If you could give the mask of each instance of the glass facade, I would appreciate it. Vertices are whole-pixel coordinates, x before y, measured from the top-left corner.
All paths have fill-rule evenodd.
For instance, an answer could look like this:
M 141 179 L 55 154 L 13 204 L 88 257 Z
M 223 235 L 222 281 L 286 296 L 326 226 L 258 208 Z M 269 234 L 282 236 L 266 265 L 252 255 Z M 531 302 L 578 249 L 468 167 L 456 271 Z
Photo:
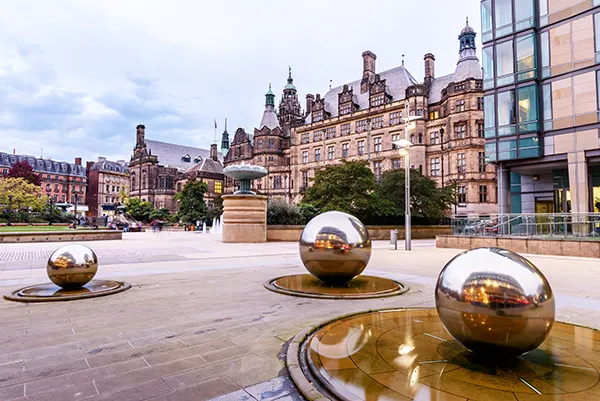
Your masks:
M 516 58 L 517 80 L 522 81 L 532 79 L 536 77 L 536 62 L 535 39 L 535 35 L 533 34 L 523 36 L 516 38 Z
M 512 0 L 495 0 L 495 36 L 499 37 L 507 35 L 513 32 L 513 26 L 512 19 L 513 21 L 512 10 Z
M 516 133 L 515 106 L 514 91 L 512 90 L 502 92 L 497 94 L 497 111 L 498 115 L 497 120 L 497 136 L 503 136 L 510 135 Z
M 516 31 L 519 31 L 531 28 L 535 26 L 534 13 L 534 0 L 515 0 L 515 25 Z
M 493 35 L 492 30 L 493 30 L 492 21 L 492 0 L 486 0 L 482 2 L 481 7 L 482 34 L 482 40 L 484 43 L 493 39 Z
M 497 79 L 497 86 L 502 86 L 514 83 L 514 65 L 513 42 L 512 40 L 496 45 L 496 57 Z
M 519 133 L 536 132 L 539 130 L 539 126 L 538 122 L 539 118 L 538 107 L 538 96 L 537 85 L 536 84 L 518 88 L 518 120 L 519 124 L 518 129 Z
M 492 138 L 496 136 L 496 131 L 495 114 L 496 110 L 495 105 L 494 95 L 485 95 L 484 98 L 484 118 L 485 138 Z
M 493 50 L 494 50 L 493 46 L 489 46 L 491 47 L 484 48 L 482 52 L 482 56 L 483 64 L 482 62 L 483 72 L 483 84 L 484 90 L 489 89 L 494 87 L 494 59 Z

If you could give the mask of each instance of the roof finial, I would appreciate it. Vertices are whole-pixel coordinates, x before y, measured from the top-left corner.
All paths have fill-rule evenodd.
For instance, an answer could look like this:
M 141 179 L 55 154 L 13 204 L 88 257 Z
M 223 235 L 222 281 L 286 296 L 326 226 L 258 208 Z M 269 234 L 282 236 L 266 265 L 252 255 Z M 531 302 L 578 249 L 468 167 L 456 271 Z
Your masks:
M 227 118 L 225 118 L 225 131 L 227 131 Z
M 271 83 L 269 83 L 269 91 L 271 91 Z
M 406 55 L 402 54 L 402 66 L 404 66 L 404 60 L 405 56 Z
M 468 27 L 469 24 L 468 15 L 466 18 L 466 24 Z
M 291 66 L 288 66 L 289 70 L 289 79 L 292 79 L 291 70 L 292 72 Z

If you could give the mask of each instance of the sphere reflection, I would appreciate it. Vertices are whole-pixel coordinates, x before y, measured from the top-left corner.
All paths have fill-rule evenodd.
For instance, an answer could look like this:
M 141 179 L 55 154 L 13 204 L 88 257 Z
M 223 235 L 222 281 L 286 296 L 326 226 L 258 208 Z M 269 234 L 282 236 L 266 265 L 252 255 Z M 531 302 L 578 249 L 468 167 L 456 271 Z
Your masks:
M 300 256 L 305 267 L 312 275 L 327 283 L 335 284 L 347 282 L 363 272 L 367 265 L 371 255 L 371 242 L 366 227 L 355 217 L 345 213 L 334 211 L 322 214 L 312 219 L 305 227 L 301 235 L 300 244 Z
M 55 284 L 65 289 L 72 289 L 81 287 L 91 281 L 97 272 L 98 264 L 98 260 L 96 255 L 93 250 L 86 246 L 78 244 L 70 244 L 60 248 L 53 253 L 48 260 L 47 265 L 47 273 L 50 280 Z
M 435 292 L 436 307 L 441 320 L 448 331 L 455 339 L 474 352 L 510 356 L 520 355 L 536 348 L 545 340 L 553 324 L 555 316 L 555 302 L 551 287 L 542 273 L 529 261 L 516 253 L 500 248 L 479 248 L 461 253 L 446 264 L 439 276 Z

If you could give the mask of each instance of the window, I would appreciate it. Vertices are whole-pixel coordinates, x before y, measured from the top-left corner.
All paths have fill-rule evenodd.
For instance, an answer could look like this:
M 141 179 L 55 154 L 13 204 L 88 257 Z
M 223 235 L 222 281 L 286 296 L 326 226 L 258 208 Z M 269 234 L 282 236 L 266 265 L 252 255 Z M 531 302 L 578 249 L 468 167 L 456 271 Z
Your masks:
M 302 134 L 301 138 L 301 142 L 302 144 L 309 143 L 310 139 L 310 134 L 308 133 L 304 133 L 306 134 Z
M 257 142 L 257 148 L 260 149 L 263 147 L 263 139 L 258 139 Z
M 397 149 L 397 146 L 393 143 L 400 139 L 400 135 L 397 133 L 394 134 L 393 133 L 391 137 L 392 141 L 392 149 Z
M 477 110 L 483 110 L 484 106 L 483 101 L 483 97 L 478 97 L 477 100 Z
M 313 141 L 321 141 L 323 138 L 323 131 L 321 130 L 317 131 L 316 130 L 313 134 Z
M 351 103 L 348 103 L 340 105 L 339 114 L 342 115 L 350 114 L 352 110 L 352 106 Z
M 394 112 L 389 114 L 389 124 L 392 125 L 397 125 L 401 123 L 402 116 L 402 112 L 400 111 L 396 112 Z
M 517 80 L 522 81 L 535 78 L 536 59 L 535 48 L 535 34 L 528 34 L 530 35 L 523 36 L 516 39 L 516 53 L 517 75 Z
M 495 0 L 495 21 L 496 29 L 495 33 L 497 37 L 503 36 L 513 32 L 512 18 L 512 0 Z M 524 0 L 517 0 L 522 1 Z
M 383 116 L 379 116 L 372 119 L 372 127 L 373 129 L 382 128 L 383 126 Z
M 379 106 L 384 104 L 385 100 L 384 94 L 381 94 L 371 97 L 371 107 L 374 107 Z
M 482 40 L 484 43 L 493 39 L 492 32 L 493 27 L 492 24 L 492 0 L 486 0 L 481 3 L 481 13 L 482 35 Z
M 534 0 L 515 0 L 515 13 L 516 31 L 519 31 L 534 27 Z
M 333 146 L 329 146 L 328 149 L 328 158 L 329 160 L 333 160 L 335 156 L 335 147 Z
M 429 114 L 429 118 L 430 120 L 434 120 L 439 118 L 439 112 L 437 111 L 431 111 Z
M 381 181 L 382 173 L 382 162 L 380 161 L 378 161 L 373 163 L 374 167 L 374 171 L 377 182 L 379 182 Z
M 50 183 L 46 183 L 46 192 L 51 192 L 51 185 Z
M 488 202 L 487 191 L 487 186 L 485 185 L 479 185 L 479 202 L 482 203 L 486 203 Z
M 494 58 L 493 53 L 494 47 L 490 46 L 483 49 L 482 53 L 483 57 L 482 56 L 483 76 L 483 89 L 489 89 L 493 88 L 494 84 L 493 79 L 494 81 Z
M 381 137 L 378 137 L 374 138 L 374 151 L 377 152 L 381 152 L 382 150 L 382 139 Z
M 357 121 L 355 124 L 356 132 L 363 132 L 367 130 L 367 120 L 365 119 L 363 120 Z
M 214 192 L 218 194 L 222 193 L 222 182 L 220 181 L 215 181 L 214 186 Z
M 308 186 L 309 180 L 308 176 L 308 172 L 307 171 L 303 171 L 302 174 L 302 186 L 305 188 L 309 187 Z
M 497 143 L 498 149 L 498 160 L 506 160 L 517 159 L 518 155 L 517 154 L 517 140 L 510 140 L 508 141 L 501 141 Z
M 462 124 L 456 124 L 454 127 L 455 139 L 464 139 L 466 135 L 466 124 L 464 123 L 460 123 Z
M 460 203 L 466 203 L 467 199 L 466 186 L 465 186 L 462 185 L 457 188 L 457 202 Z
M 329 139 L 335 138 L 336 134 L 336 128 L 335 126 L 333 127 L 328 127 L 326 130 L 326 138 Z
M 279 175 L 275 175 L 273 181 L 273 189 L 281 189 L 282 187 L 282 177 Z
M 420 133 L 418 135 L 418 144 L 423 144 L 423 135 L 424 134 Z
M 344 158 L 348 157 L 349 145 L 349 143 L 347 142 L 342 144 L 342 157 Z
M 304 164 L 308 163 L 308 151 L 303 151 L 302 154 L 302 161 Z
M 485 152 L 478 152 L 478 168 L 479 172 L 486 172 L 486 157 Z
M 495 106 L 495 102 L 494 95 L 485 95 L 484 98 L 484 117 L 485 137 L 487 138 L 496 137 Z
M 497 109 L 498 117 L 498 136 L 510 135 L 515 133 L 515 122 L 516 124 L 514 91 L 510 90 L 502 93 L 498 93 L 497 97 L 498 103 Z
M 323 111 L 321 110 L 319 111 L 315 111 L 313 112 L 313 116 L 312 121 L 315 122 L 319 122 L 323 120 Z
M 440 174 L 440 159 L 439 157 L 435 157 L 430 160 L 430 168 L 431 176 L 439 176 Z
M 316 148 L 315 151 L 315 161 L 320 161 L 321 155 L 321 148 Z
M 340 128 L 341 132 L 341 135 L 348 135 L 350 132 L 351 128 L 351 124 L 349 123 L 345 124 L 342 124 Z
M 538 119 L 539 117 L 537 101 L 537 86 L 536 84 L 525 87 L 518 88 L 518 110 L 519 132 L 533 132 L 539 130 Z
M 415 142 L 415 135 L 413 134 L 410 135 L 410 140 L 411 144 L 414 144 Z
M 537 137 L 533 137 L 529 138 L 524 138 L 520 139 L 518 144 L 519 148 L 519 158 L 523 158 L 538 157 L 540 156 L 540 146 L 539 141 Z
M 106 185 L 106 192 L 110 192 L 110 185 Z
M 456 112 L 461 112 L 465 111 L 465 101 L 463 100 L 457 100 L 456 103 Z
M 476 123 L 477 127 L 477 136 L 480 138 L 484 138 L 484 123 L 482 122 L 478 122 Z
M 496 46 L 497 76 L 497 85 L 502 86 L 514 83 L 514 65 L 513 42 L 512 40 L 505 42 L 501 43 Z
M 115 187 L 113 184 L 112 188 L 112 192 L 115 192 Z M 77 191 L 80 189 L 77 187 L 75 187 L 75 190 Z
M 457 156 L 457 173 L 460 174 L 465 174 L 466 172 L 466 160 L 465 153 L 458 153 Z
M 430 133 L 430 143 L 431 145 L 435 145 L 440 143 L 440 140 L 439 131 L 434 131 Z
M 393 159 L 392 162 L 392 168 L 398 170 L 403 168 L 402 163 L 402 159 Z
M 268 147 L 269 149 L 273 149 L 275 146 L 274 140 L 273 138 L 269 138 L 268 143 Z
M 364 154 L 365 146 L 364 140 L 361 140 L 357 142 L 357 149 L 358 155 L 362 155 Z

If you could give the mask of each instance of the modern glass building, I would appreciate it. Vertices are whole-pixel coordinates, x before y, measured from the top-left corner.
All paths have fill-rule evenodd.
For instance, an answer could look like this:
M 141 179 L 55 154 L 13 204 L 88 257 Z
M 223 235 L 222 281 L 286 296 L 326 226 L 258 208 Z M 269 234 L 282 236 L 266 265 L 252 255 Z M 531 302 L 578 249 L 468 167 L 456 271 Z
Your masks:
M 482 22 L 484 98 L 486 157 L 498 166 L 498 200 L 500 213 L 535 213 L 586 212 L 599 211 L 600 201 L 600 144 L 599 137 L 600 119 L 600 0 L 482 0 L 481 5 Z

